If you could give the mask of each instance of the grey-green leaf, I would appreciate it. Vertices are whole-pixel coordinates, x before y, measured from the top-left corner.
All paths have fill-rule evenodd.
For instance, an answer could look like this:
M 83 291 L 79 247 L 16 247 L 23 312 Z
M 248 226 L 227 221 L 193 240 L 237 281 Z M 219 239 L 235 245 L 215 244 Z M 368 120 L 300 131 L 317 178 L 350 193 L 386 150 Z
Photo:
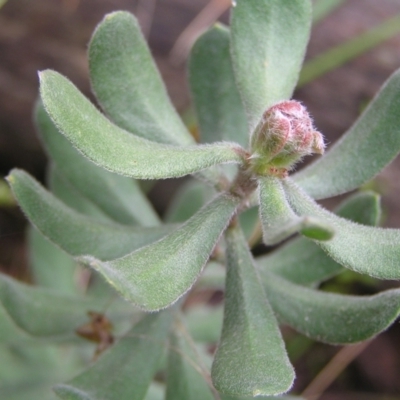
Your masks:
M 108 282 L 112 285 L 129 301 L 148 311 L 152 311 L 167 307 L 188 291 L 195 282 L 229 221 L 240 203 L 240 199 L 226 194 L 221 194 L 205 206 L 183 225 L 167 236 L 157 242 L 136 251 L 122 258 L 107 262 L 101 262 L 90 257 L 82 258 L 82 262 L 89 265 L 102 274 Z
M 40 73 L 41 84 L 40 89 L 41 97 L 46 110 L 61 133 L 65 135 L 80 152 L 97 165 L 115 173 L 140 179 L 162 179 L 182 176 L 201 171 L 214 165 L 225 163 L 240 163 L 243 159 L 243 148 L 236 144 L 228 142 L 224 142 L 201 146 L 179 147 L 152 142 L 129 133 L 113 124 L 88 101 L 70 81 L 54 71 L 45 71 Z
M 391 325 L 400 314 L 400 289 L 388 290 L 372 296 L 355 296 L 334 294 L 311 289 L 292 283 L 272 274 L 265 274 L 263 280 L 269 300 L 275 312 L 283 322 L 288 324 L 300 332 L 316 340 L 336 344 L 348 344 L 366 340 L 375 336 Z
M 105 16 L 102 22 L 97 26 L 89 45 L 89 64 L 92 87 L 96 96 L 105 112 L 117 125 L 136 135 L 159 143 L 180 145 L 193 144 L 194 140 L 184 125 L 170 102 L 166 90 L 135 17 L 127 12 L 118 11 Z
M 64 400 L 143 400 L 154 375 L 158 369 L 165 347 L 171 321 L 171 316 L 169 312 L 164 312 L 157 314 L 151 314 L 146 316 L 130 331 L 113 346 L 100 356 L 99 360 L 85 371 L 67 383 L 58 385 L 54 389 L 58 396 Z
M 286 244 L 279 249 L 268 255 L 257 258 L 257 264 L 261 275 L 266 271 L 271 271 L 293 282 L 304 285 L 317 284 L 335 275 L 343 270 L 343 267 L 326 254 L 320 247 L 313 242 L 304 238 L 298 238 Z M 379 221 L 381 211 L 379 201 L 379 197 L 376 193 L 370 192 L 360 192 L 352 196 L 341 204 L 335 212 L 340 216 L 364 225 L 376 226 Z
M 174 228 L 170 225 L 165 225 L 158 227 L 129 227 L 113 223 L 102 222 L 80 214 L 69 208 L 47 191 L 36 181 L 26 173 L 20 170 L 13 170 L 8 177 L 8 181 L 19 204 L 28 218 L 41 233 L 68 253 L 74 256 L 85 255 L 92 255 L 101 259 L 107 260 L 122 256 L 159 239 Z
M 265 109 L 282 100 L 289 99 L 295 87 L 302 64 L 309 37 L 312 17 L 311 2 L 307 0 L 293 0 L 289 1 L 275 0 L 236 0 L 232 10 L 231 33 L 232 40 L 231 45 L 233 66 L 238 86 L 246 111 L 251 131 L 254 129 Z
M 329 240 L 333 237 L 334 231 L 328 224 L 314 217 L 306 216 L 298 217 L 293 211 L 287 201 L 280 179 L 273 177 L 264 177 L 259 179 L 260 205 L 260 216 L 262 224 L 264 242 L 268 245 L 274 245 L 294 234 L 298 232 L 307 237 L 317 240 Z
M 95 204 L 108 215 L 118 222 L 125 224 L 139 223 L 146 226 L 158 225 L 159 219 L 148 201 L 143 194 L 137 182 L 129 178 L 120 176 L 109 172 L 95 165 L 80 154 L 58 130 L 44 109 L 41 103 L 37 102 L 35 113 L 35 122 L 47 151 L 57 166 L 60 174 L 85 197 Z
M 336 216 L 325 210 L 317 204 L 291 180 L 285 180 L 284 186 L 287 197 L 293 209 L 300 215 L 311 215 L 325 220 L 335 228 L 336 235 L 329 242 L 317 242 L 335 261 L 344 266 L 357 272 L 363 273 L 381 279 L 400 279 L 400 273 L 399 263 L 400 257 L 400 230 L 378 228 L 360 225 Z
M 171 335 L 167 371 L 167 384 L 165 400 L 214 400 L 215 398 L 210 389 L 211 382 L 206 382 L 209 377 L 203 375 L 208 371 L 204 371 L 204 367 L 199 362 L 199 355 L 196 356 L 196 348 L 193 349 L 194 343 L 189 343 L 187 339 L 181 331 L 177 328 L 175 333 Z
M 374 177 L 388 164 L 393 160 L 400 150 L 400 70 L 397 70 L 387 81 L 360 117 L 344 136 L 335 143 L 324 156 L 292 177 L 312 198 L 319 199 L 335 196 L 357 188 Z
M 93 311 L 105 306 L 103 304 L 75 296 L 61 294 L 54 290 L 30 286 L 21 283 L 0 273 L 0 300 L 2 305 L 15 324 L 24 332 L 30 336 L 48 340 L 62 340 L 76 338 L 75 330 L 81 325 L 87 322 L 87 311 Z
M 212 368 L 212 379 L 217 390 L 224 394 L 235 396 L 256 396 L 280 394 L 289 390 L 292 384 L 294 377 L 293 369 L 288 359 L 278 325 L 261 284 L 245 239 L 241 231 L 237 228 L 231 228 L 226 231 L 228 266 L 226 284 L 224 318 L 221 339 L 214 360 Z
M 230 39 L 229 30 L 223 25 L 217 24 L 201 36 L 193 46 L 189 62 L 189 77 L 193 99 L 199 124 L 201 141 L 209 143 L 222 140 L 233 141 L 247 148 L 249 140 L 248 129 L 246 116 L 236 84 L 230 59 Z

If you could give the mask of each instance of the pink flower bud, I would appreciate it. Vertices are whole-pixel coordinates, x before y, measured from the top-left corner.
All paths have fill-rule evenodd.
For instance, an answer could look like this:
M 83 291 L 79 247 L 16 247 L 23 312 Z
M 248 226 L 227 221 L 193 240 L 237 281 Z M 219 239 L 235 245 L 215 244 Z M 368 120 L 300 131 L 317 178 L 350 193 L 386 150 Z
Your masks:
M 252 154 L 251 159 L 256 172 L 264 174 L 266 173 L 281 176 L 286 176 L 288 171 L 293 167 L 296 162 L 300 161 L 303 157 L 314 153 L 323 154 L 325 145 L 322 134 L 315 130 L 312 119 L 304 106 L 296 100 L 289 100 L 278 103 L 265 111 L 251 138 Z

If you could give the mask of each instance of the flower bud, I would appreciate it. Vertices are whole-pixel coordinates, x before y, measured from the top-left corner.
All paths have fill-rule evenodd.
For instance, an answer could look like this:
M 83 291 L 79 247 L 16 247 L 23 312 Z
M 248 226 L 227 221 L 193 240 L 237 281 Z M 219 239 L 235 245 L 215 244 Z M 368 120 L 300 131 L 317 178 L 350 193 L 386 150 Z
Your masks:
M 314 153 L 323 154 L 325 146 L 322 134 L 315 130 L 312 119 L 304 106 L 297 101 L 291 100 L 287 100 L 279 103 L 271 107 L 264 112 L 261 119 L 254 132 L 251 139 L 252 154 L 251 158 L 253 166 L 257 173 L 278 175 L 283 177 L 287 175 L 287 171 L 291 169 L 296 162 L 300 161 L 303 157 Z

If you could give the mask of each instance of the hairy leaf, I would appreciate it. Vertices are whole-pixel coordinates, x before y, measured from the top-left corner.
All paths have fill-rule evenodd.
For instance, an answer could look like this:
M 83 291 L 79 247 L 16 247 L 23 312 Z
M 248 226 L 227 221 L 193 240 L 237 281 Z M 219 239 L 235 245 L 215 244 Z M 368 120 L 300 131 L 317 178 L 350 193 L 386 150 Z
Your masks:
M 193 144 L 194 140 L 183 124 L 168 98 L 166 90 L 135 17 L 128 12 L 118 11 L 106 15 L 101 23 L 97 26 L 89 45 L 89 64 L 92 87 L 96 96 L 105 112 L 118 126 L 146 139 L 161 143 L 178 145 Z
M 8 179 L 14 194 L 26 216 L 41 233 L 68 253 L 74 256 L 89 254 L 104 260 L 120 257 L 132 251 L 159 239 L 173 229 L 169 224 L 161 227 L 128 227 L 114 223 L 101 222 L 78 213 L 66 206 L 26 173 L 20 170 L 13 170 Z
M 253 260 L 245 239 L 239 228 L 231 228 L 226 231 L 228 266 L 226 281 L 224 318 L 221 339 L 215 355 L 212 371 L 212 379 L 217 390 L 224 394 L 235 396 L 250 396 L 273 395 L 285 392 L 290 389 L 294 378 L 294 373 L 287 356 L 276 319 L 269 304 L 253 263 Z
M 302 64 L 309 37 L 312 13 L 311 8 L 311 2 L 307 0 L 293 0 L 289 1 L 275 0 L 259 0 L 255 1 L 241 0 L 236 0 L 232 12 L 231 30 L 232 42 L 232 60 L 236 79 L 245 107 L 251 131 L 254 129 L 265 109 L 282 100 L 289 99 L 295 87 Z
M 400 230 L 392 229 L 386 229 L 364 226 L 355 223 L 336 216 L 322 208 L 317 204 L 291 180 L 285 180 L 284 187 L 289 201 L 294 210 L 300 215 L 311 215 L 325 220 L 335 228 L 336 235 L 329 242 L 317 242 L 336 262 L 352 270 L 382 279 L 400 279 L 400 273 L 399 263 L 400 257 Z
M 221 194 L 204 207 L 183 225 L 167 236 L 157 242 L 136 251 L 122 258 L 107 262 L 101 262 L 90 257 L 83 257 L 82 261 L 101 273 L 109 283 L 115 287 L 125 298 L 145 310 L 152 311 L 167 307 L 188 291 L 196 280 L 207 261 L 220 236 L 239 204 L 240 200 L 225 194 Z
M 400 69 L 389 78 L 389 79 L 371 102 L 361 116 L 342 138 L 335 143 L 324 156 L 303 170 L 293 176 L 294 180 L 313 198 L 318 199 L 335 196 L 357 188 L 374 177 L 388 164 L 393 160 L 400 150 Z
M 163 313 L 147 315 L 129 332 L 114 345 L 100 356 L 99 360 L 85 371 L 67 383 L 58 385 L 54 389 L 58 396 L 64 400 L 142 400 L 145 396 L 153 377 L 156 372 L 166 345 L 166 341 L 172 317 L 168 311 Z
M 348 344 L 366 340 L 375 336 L 390 326 L 400 314 L 400 289 L 388 290 L 372 296 L 355 296 L 334 294 L 311 289 L 289 282 L 272 274 L 264 274 L 263 282 L 270 302 L 275 312 L 283 322 L 288 324 L 300 332 L 316 340 L 336 344 Z
M 54 71 L 45 71 L 40 73 L 41 89 L 41 95 L 44 106 L 57 127 L 79 151 L 96 164 L 115 173 L 140 179 L 162 179 L 182 176 L 197 172 L 217 164 L 228 163 L 238 163 L 242 161 L 243 149 L 237 144 L 226 142 L 217 143 L 209 145 L 186 147 L 178 147 L 152 142 L 129 133 L 113 124 L 96 109 L 77 89 L 70 81 Z
M 223 140 L 234 141 L 247 148 L 249 139 L 247 122 L 246 117 L 236 85 L 230 58 L 230 39 L 229 30 L 221 24 L 217 24 L 201 36 L 196 42 L 192 50 L 189 62 L 189 75 L 190 83 L 200 129 L 202 142 L 213 142 Z
M 59 172 L 66 177 L 68 182 L 73 186 L 85 197 L 94 203 L 108 215 L 120 223 L 127 224 L 138 222 L 146 226 L 158 225 L 159 219 L 148 201 L 143 194 L 138 184 L 134 180 L 111 173 L 95 165 L 80 154 L 58 130 L 45 111 L 39 101 L 36 106 L 35 115 L 36 124 L 48 153 L 57 165 Z

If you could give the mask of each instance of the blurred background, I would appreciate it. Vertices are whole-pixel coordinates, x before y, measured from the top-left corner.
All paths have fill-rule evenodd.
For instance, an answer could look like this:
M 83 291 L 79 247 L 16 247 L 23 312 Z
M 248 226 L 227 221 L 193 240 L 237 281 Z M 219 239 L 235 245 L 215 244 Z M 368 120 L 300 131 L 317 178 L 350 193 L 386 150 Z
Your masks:
M 95 26 L 107 12 L 124 9 L 137 15 L 174 104 L 180 113 L 185 114 L 190 110 L 190 96 L 186 82 L 186 56 L 191 44 L 200 33 L 217 19 L 229 23 L 229 0 L 0 0 L 0 48 L 0 177 L 4 177 L 12 167 L 23 168 L 43 182 L 45 175 L 46 157 L 35 134 L 31 115 L 38 88 L 37 71 L 48 68 L 57 70 L 73 81 L 86 95 L 90 96 L 86 47 Z M 350 126 L 390 74 L 400 66 L 400 0 L 333 0 L 324 2 L 339 5 L 324 18 L 322 9 L 319 21 L 315 22 L 306 60 L 313 60 L 333 47 L 353 40 L 353 47 L 349 46 L 340 53 L 344 60 L 339 66 L 324 74 L 320 63 L 320 76 L 307 83 L 305 78 L 294 97 L 302 100 L 313 116 L 317 127 L 326 136 L 328 144 L 334 143 Z M 348 354 L 345 362 L 339 360 L 339 367 L 327 374 L 334 383 L 325 380 L 322 400 L 379 400 L 400 399 L 400 330 L 397 322 L 390 330 L 369 344 L 367 350 Z M 25 220 L 16 206 L 4 204 L 0 208 L 0 270 L 23 279 L 28 279 L 24 236 Z M 292 349 L 298 376 L 295 388 L 299 393 L 315 380 L 315 376 L 343 350 L 311 342 L 297 336 Z M 382 193 L 385 216 L 384 226 L 400 228 L 400 159 L 396 161 L 371 185 Z M 353 282 L 351 290 L 361 294 L 387 287 L 373 283 Z M 158 186 L 152 194 L 161 213 L 169 199 L 163 186 Z M 331 63 L 339 56 L 332 54 L 327 58 Z M 364 34 L 380 27 L 373 36 Z M 169 192 L 177 185 L 170 183 Z M 351 365 L 342 373 L 347 364 Z

